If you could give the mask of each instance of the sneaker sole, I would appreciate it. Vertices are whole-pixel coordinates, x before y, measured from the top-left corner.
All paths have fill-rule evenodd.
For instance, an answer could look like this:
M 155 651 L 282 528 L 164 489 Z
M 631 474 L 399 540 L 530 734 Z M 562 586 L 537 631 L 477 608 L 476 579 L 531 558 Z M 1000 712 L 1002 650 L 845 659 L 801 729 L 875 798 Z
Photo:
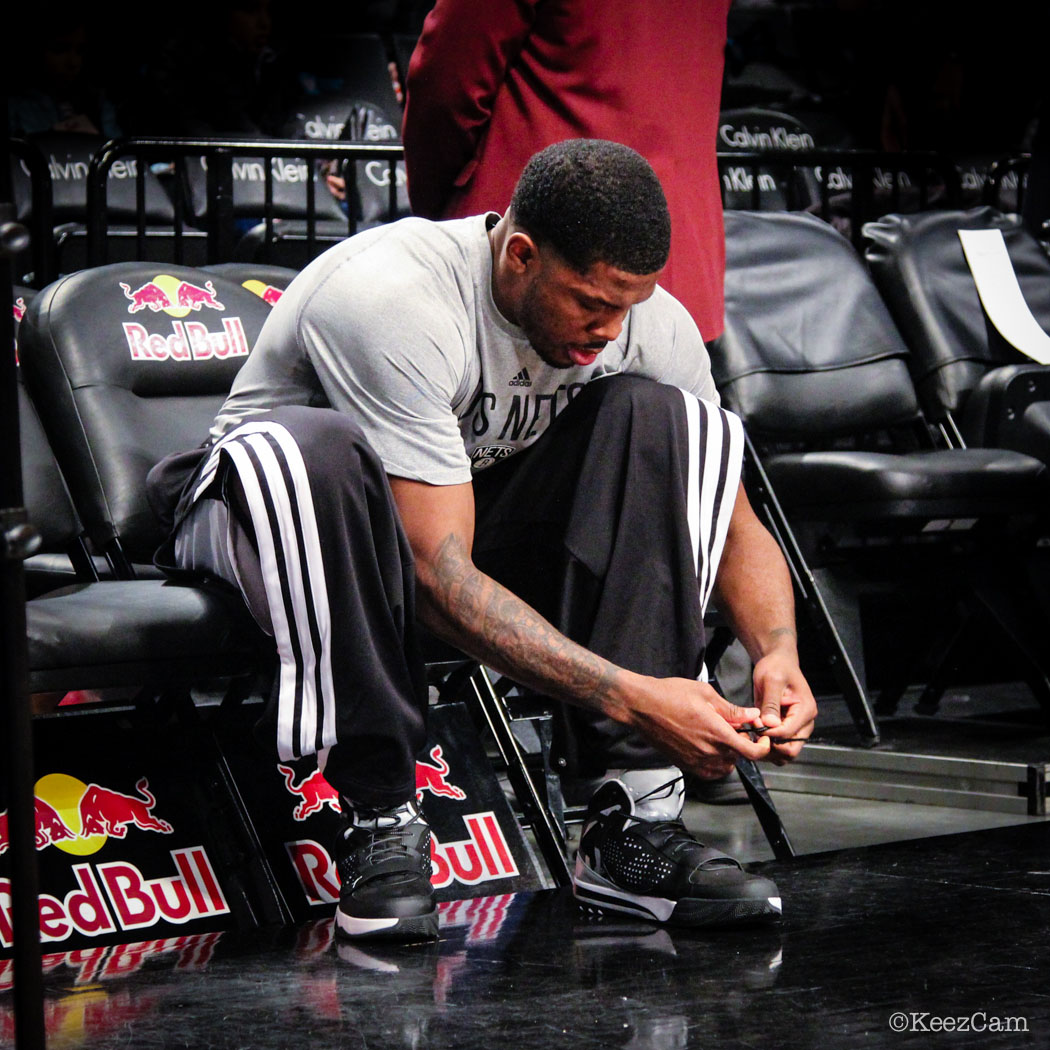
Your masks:
M 694 897 L 678 901 L 670 899 L 634 894 L 618 889 L 595 873 L 578 859 L 573 881 L 573 893 L 579 903 L 602 910 L 615 911 L 661 923 L 695 927 L 760 923 L 774 921 L 782 916 L 782 902 L 780 897 L 701 900 Z
M 393 940 L 405 942 L 436 940 L 439 935 L 438 909 L 436 907 L 429 913 L 416 916 L 377 918 L 354 917 L 337 910 L 336 915 L 336 930 L 341 936 L 352 939 Z

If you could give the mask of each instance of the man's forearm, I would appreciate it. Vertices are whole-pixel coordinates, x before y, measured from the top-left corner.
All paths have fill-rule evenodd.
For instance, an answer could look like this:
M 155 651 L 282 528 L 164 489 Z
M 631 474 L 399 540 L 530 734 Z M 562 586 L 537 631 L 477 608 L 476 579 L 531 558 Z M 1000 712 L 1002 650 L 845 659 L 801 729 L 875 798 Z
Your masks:
M 567 638 L 523 600 L 475 567 L 459 536 L 451 534 L 443 541 L 431 563 L 420 571 L 419 614 L 428 628 L 490 667 L 547 696 L 616 716 L 622 699 L 620 694 L 627 672 Z
M 797 639 L 792 581 L 784 556 L 773 537 L 748 508 L 731 530 L 723 553 L 717 586 L 719 607 L 754 662 L 775 648 L 785 645 L 794 647 Z

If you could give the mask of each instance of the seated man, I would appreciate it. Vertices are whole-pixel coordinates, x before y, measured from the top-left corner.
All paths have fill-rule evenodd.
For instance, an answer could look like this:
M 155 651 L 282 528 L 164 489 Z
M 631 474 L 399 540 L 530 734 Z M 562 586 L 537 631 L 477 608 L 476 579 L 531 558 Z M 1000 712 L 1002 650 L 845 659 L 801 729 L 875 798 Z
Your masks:
M 598 140 L 571 140 L 537 153 L 523 173 L 508 212 L 437 223 L 412 217 L 350 238 L 312 261 L 275 306 L 186 482 L 186 456 L 166 461 L 152 472 L 155 496 L 180 492 L 172 541 L 157 560 L 225 579 L 240 589 L 259 624 L 274 637 L 281 664 L 272 707 L 281 759 L 317 752 L 341 800 L 347 824 L 335 849 L 342 886 L 336 926 L 343 935 L 409 939 L 437 935 L 427 827 L 414 798 L 414 760 L 425 741 L 426 693 L 414 621 L 534 692 L 565 703 L 556 759 L 565 773 L 596 784 L 575 867 L 574 893 L 587 904 L 690 926 L 776 917 L 781 909 L 776 886 L 690 836 L 681 822 L 682 769 L 710 778 L 728 773 L 738 756 L 789 762 L 811 732 L 817 706 L 798 667 L 791 582 L 779 548 L 755 517 L 739 483 L 743 433 L 738 419 L 720 409 L 705 348 L 687 311 L 656 284 L 669 246 L 669 217 L 660 184 L 646 161 L 629 148 Z M 755 662 L 756 708 L 733 707 L 703 681 L 704 612 L 720 561 L 718 600 Z

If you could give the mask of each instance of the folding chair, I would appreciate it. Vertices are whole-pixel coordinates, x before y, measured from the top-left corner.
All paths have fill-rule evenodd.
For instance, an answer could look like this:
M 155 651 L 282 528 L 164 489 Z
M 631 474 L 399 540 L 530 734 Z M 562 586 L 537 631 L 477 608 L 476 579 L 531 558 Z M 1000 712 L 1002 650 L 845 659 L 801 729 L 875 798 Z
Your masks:
M 87 224 L 89 211 L 88 172 L 92 159 L 106 141 L 101 136 L 69 132 L 49 132 L 26 140 L 44 159 L 50 175 L 51 198 L 48 209 L 52 228 L 56 273 L 72 273 L 88 264 Z M 108 226 L 107 258 L 113 260 L 141 257 L 166 262 L 176 257 L 172 228 L 176 209 L 159 177 L 147 168 L 141 171 L 141 183 L 137 160 L 129 158 L 112 167 L 107 180 L 106 211 Z M 20 221 L 29 222 L 42 203 L 34 197 L 34 185 L 20 165 L 12 165 L 13 192 Z M 204 261 L 205 242 L 202 230 L 185 230 L 182 248 L 188 261 Z M 44 275 L 35 275 L 37 285 Z
M 806 215 L 727 211 L 726 337 L 713 363 L 716 381 L 728 405 L 741 413 L 748 431 L 749 483 L 756 504 L 783 547 L 802 600 L 832 665 L 862 740 L 874 744 L 880 736 L 867 695 L 859 596 L 892 585 L 902 595 L 912 581 L 928 581 L 912 592 L 917 600 L 942 591 L 966 601 L 993 584 L 1023 586 L 1024 573 L 1013 560 L 1033 538 L 1025 531 L 1047 507 L 1047 471 L 1039 461 L 1016 452 L 980 449 L 936 449 L 919 407 L 906 364 L 907 350 L 858 255 L 844 238 L 820 220 Z M 908 681 L 894 683 L 884 700 L 899 696 Z M 1038 682 L 1048 681 L 1043 668 L 1033 671 Z M 1050 702 L 1050 693 L 1040 687 L 1040 700 Z
M 812 168 L 792 168 L 782 163 L 772 167 L 746 163 L 735 163 L 732 155 L 761 152 L 789 158 L 793 152 L 815 150 L 815 138 L 801 120 L 784 112 L 756 107 L 724 110 L 720 113 L 717 149 L 719 153 L 723 203 L 727 209 L 773 210 L 805 210 L 816 206 L 820 199 L 819 184 Z

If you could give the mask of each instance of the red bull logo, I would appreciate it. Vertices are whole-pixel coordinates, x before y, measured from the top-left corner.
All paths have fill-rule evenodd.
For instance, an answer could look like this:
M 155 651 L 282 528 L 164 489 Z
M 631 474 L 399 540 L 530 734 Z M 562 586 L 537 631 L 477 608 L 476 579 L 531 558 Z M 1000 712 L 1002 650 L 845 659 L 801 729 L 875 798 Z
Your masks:
M 315 770 L 297 783 L 295 769 L 278 763 L 277 769 L 284 779 L 286 789 L 300 800 L 293 812 L 293 818 L 299 823 L 328 806 L 335 813 L 340 813 L 338 792 L 324 778 L 320 770 Z M 425 792 L 456 800 L 465 800 L 466 792 L 448 781 L 450 767 L 443 757 L 442 747 L 436 744 L 429 753 L 430 761 L 416 761 L 416 798 L 421 802 Z
M 200 286 L 167 274 L 160 274 L 134 290 L 125 282 L 118 282 L 130 304 L 127 311 L 132 314 L 148 309 L 154 313 L 164 311 L 176 317 L 184 317 L 191 311 L 198 311 L 205 307 L 223 312 L 226 306 L 218 300 L 212 281 L 207 280 Z
M 168 834 L 173 831 L 172 824 L 151 815 L 157 799 L 148 791 L 148 781 L 144 776 L 135 785 L 139 797 L 123 794 L 91 783 L 81 798 L 79 808 L 81 835 L 88 837 L 100 835 L 124 838 L 130 825 L 142 830 Z
M 25 314 L 27 308 L 25 300 L 23 297 L 19 297 L 13 301 L 13 318 L 16 323 L 17 324 L 21 322 Z
M 322 810 L 326 805 L 336 813 L 340 812 L 338 793 L 324 778 L 320 770 L 316 770 L 297 784 L 295 782 L 295 770 L 280 763 L 277 767 L 285 779 L 285 786 L 290 793 L 298 796 L 301 800 L 293 812 L 293 818 L 297 821 L 303 821 L 313 814 Z
M 151 331 L 142 323 L 124 322 L 123 327 L 132 358 L 137 361 L 192 360 L 246 356 L 250 350 L 242 321 L 239 317 L 224 318 L 222 332 L 212 332 L 200 321 L 182 321 L 187 317 L 204 309 L 225 311 L 226 307 L 218 298 L 213 284 L 209 279 L 199 285 L 165 274 L 159 274 L 134 290 L 124 282 L 118 283 L 129 303 L 128 313 L 135 314 L 145 310 L 155 313 L 163 312 L 174 318 L 171 335 Z
M 278 302 L 283 294 L 283 290 L 275 286 L 267 284 L 261 280 L 255 279 L 249 279 L 242 282 L 243 287 L 259 297 L 272 306 Z
M 89 855 L 100 850 L 109 837 L 124 839 L 130 827 L 169 835 L 173 829 L 171 824 L 153 815 L 156 799 L 150 791 L 147 778 L 141 777 L 135 785 L 136 795 L 124 794 L 94 783 L 88 784 L 65 774 L 51 774 L 40 779 L 35 786 L 35 844 L 38 851 L 52 844 L 65 852 L 77 855 Z M 7 811 L 0 814 L 0 856 L 9 849 Z
M 40 934 L 42 942 L 61 942 L 75 935 L 90 938 L 146 929 L 162 922 L 180 925 L 190 921 L 225 915 L 229 909 L 209 859 L 202 845 L 170 851 L 175 871 L 156 878 L 149 878 L 134 864 L 122 860 L 95 865 L 84 863 L 72 865 L 75 887 L 64 895 L 45 893 L 39 895 Z M 9 948 L 13 945 L 10 881 L 0 878 L 0 947 Z
M 432 828 L 432 884 L 438 889 L 446 887 L 454 881 L 469 886 L 519 876 L 519 871 L 506 838 L 495 814 L 491 811 L 469 814 L 463 818 L 468 837 L 462 840 L 442 843 Z M 316 905 L 337 901 L 339 897 L 339 882 L 332 857 L 322 845 L 313 840 L 299 840 L 285 845 L 309 904 Z
M 44 800 L 35 798 L 35 846 L 38 851 L 51 844 L 75 838 L 75 834 L 67 826 L 54 808 Z M 8 820 L 7 810 L 0 814 L 0 855 L 8 851 L 9 845 Z
M 442 756 L 442 747 L 436 744 L 429 753 L 432 763 L 416 761 L 416 792 L 417 800 L 422 801 L 424 792 L 428 791 L 437 796 L 461 800 L 466 798 L 465 792 L 448 781 L 449 766 Z
M 168 851 L 176 872 L 149 879 L 136 865 L 119 859 L 97 864 L 77 863 L 70 867 L 77 886 L 65 895 L 39 894 L 41 940 L 62 941 L 76 934 L 91 937 L 150 927 L 160 922 L 179 924 L 230 912 L 209 859 L 202 845 Z M 174 826 L 153 812 L 158 804 L 146 777 L 139 778 L 131 794 L 62 774 L 48 774 L 35 784 L 35 845 L 39 851 L 51 846 L 78 858 L 96 854 L 111 838 L 123 842 L 131 831 L 171 835 Z M 12 946 L 10 882 L 0 878 L 0 946 Z M 9 849 L 7 811 L 0 815 L 0 855 Z
M 199 361 L 247 356 L 250 351 L 248 340 L 240 317 L 223 318 L 221 332 L 211 332 L 203 322 L 172 321 L 172 334 L 151 333 L 143 324 L 125 321 L 122 325 L 132 359 L 138 361 Z

